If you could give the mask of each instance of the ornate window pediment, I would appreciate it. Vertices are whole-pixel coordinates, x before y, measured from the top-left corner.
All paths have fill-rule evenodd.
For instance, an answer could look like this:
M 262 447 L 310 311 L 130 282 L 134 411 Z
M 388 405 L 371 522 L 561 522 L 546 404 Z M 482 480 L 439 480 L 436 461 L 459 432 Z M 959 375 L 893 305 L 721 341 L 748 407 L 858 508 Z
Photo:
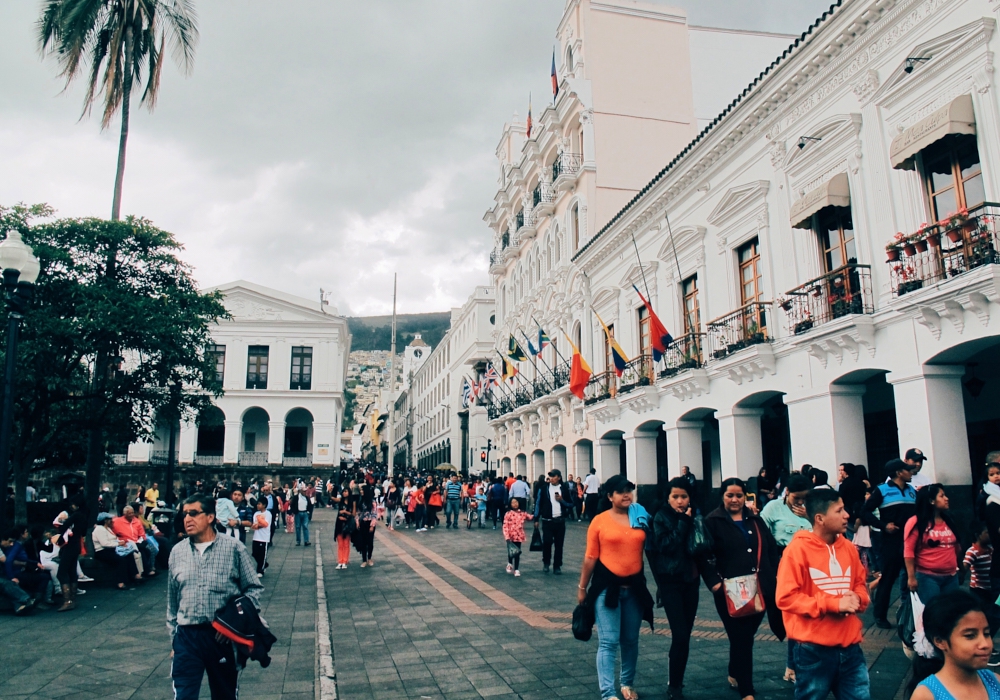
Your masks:
M 765 200 L 770 185 L 770 181 L 760 180 L 735 187 L 727 191 L 708 217 L 708 223 L 716 226 L 723 227 L 730 223 L 736 217 L 743 217 L 748 209 Z

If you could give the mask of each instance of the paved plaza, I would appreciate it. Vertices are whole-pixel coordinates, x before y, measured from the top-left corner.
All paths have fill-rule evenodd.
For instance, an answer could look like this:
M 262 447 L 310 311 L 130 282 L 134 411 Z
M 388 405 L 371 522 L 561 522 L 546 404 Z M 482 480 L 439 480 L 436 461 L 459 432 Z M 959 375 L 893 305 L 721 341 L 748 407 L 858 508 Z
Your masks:
M 568 525 L 564 576 L 543 575 L 539 555 L 525 552 L 520 579 L 504 573 L 505 549 L 499 529 L 448 531 L 442 527 L 425 533 L 378 531 L 374 568 L 363 569 L 354 550 L 350 569 L 338 571 L 332 535 L 333 513 L 317 509 L 312 540 L 319 542 L 333 659 L 333 670 L 321 663 L 317 634 L 316 548 L 294 547 L 294 536 L 278 531 L 264 582 L 263 613 L 278 639 L 268 670 L 251 663 L 242 675 L 240 698 L 254 700 L 332 700 L 334 684 L 317 682 L 320 675 L 335 675 L 336 697 L 351 700 L 410 698 L 425 700 L 596 698 L 595 638 L 586 644 L 572 639 L 570 622 L 587 524 Z M 130 593 L 92 587 L 72 613 L 37 612 L 22 618 L 0 616 L 5 642 L 0 649 L 0 662 L 5 670 L 0 698 L 125 699 L 161 700 L 171 697 L 168 635 L 164 624 L 165 576 L 161 576 Z M 692 700 L 735 696 L 725 684 L 728 643 L 707 594 L 703 589 L 685 688 Z M 872 628 L 868 614 L 865 646 L 871 669 L 873 699 L 896 699 L 908 666 L 893 633 Z M 644 624 L 636 686 L 643 698 L 665 697 L 669 630 L 659 609 L 653 635 Z M 762 626 L 755 647 L 755 679 L 760 699 L 791 700 L 793 687 L 781 681 L 786 648 Z M 210 697 L 206 683 L 201 697 Z

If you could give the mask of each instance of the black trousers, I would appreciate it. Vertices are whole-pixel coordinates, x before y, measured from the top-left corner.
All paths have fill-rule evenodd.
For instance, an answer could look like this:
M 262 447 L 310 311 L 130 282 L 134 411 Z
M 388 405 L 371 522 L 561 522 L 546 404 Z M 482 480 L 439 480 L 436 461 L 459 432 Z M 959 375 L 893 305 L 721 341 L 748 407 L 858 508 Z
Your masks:
M 599 502 L 599 494 L 585 494 L 585 514 L 588 520 L 592 520 L 597 513 Z
M 736 680 L 740 697 L 756 695 L 753 685 L 753 648 L 755 635 L 766 613 L 760 613 L 750 616 L 735 618 L 729 616 L 724 595 L 721 588 L 717 593 L 713 594 L 715 605 L 722 621 L 730 643 L 730 656 L 728 668 L 728 674 Z
M 61 585 L 69 585 L 76 584 L 78 579 L 77 572 L 77 564 L 80 552 L 80 539 L 73 537 L 60 549 L 59 556 L 59 562 L 57 572 L 57 578 Z
M 521 543 L 518 543 L 507 541 L 508 563 L 513 566 L 514 570 L 519 570 L 519 565 L 521 554 Z
M 268 543 L 259 541 L 252 541 L 252 555 L 257 564 L 257 573 L 260 574 L 264 573 Z
M 123 556 L 118 555 L 117 552 L 111 549 L 102 549 L 94 553 L 95 560 L 108 564 L 116 573 L 116 583 L 123 583 L 127 585 L 138 575 L 138 571 L 135 561 L 134 556 L 130 554 Z
M 562 568 L 563 548 L 565 533 L 565 520 L 561 518 L 555 519 L 544 519 L 541 521 L 543 545 L 543 566 L 548 567 L 551 561 L 553 568 Z
M 494 528 L 497 526 L 498 520 L 502 522 L 505 511 L 505 504 L 501 501 L 489 500 L 487 503 L 487 520 L 492 518 L 493 522 Z
M 671 643 L 669 653 L 669 687 L 678 689 L 682 687 L 690 649 L 690 641 L 697 611 L 699 595 L 699 579 L 689 583 L 667 582 L 658 586 L 659 596 L 667 617 L 671 633 Z
M 219 643 L 215 638 L 216 634 L 210 625 L 193 626 L 179 626 L 173 639 L 172 647 L 174 654 L 171 666 L 171 672 L 176 700 L 198 700 L 203 676 L 207 673 L 212 700 L 237 700 L 239 670 L 233 643 L 227 640 Z
M 370 560 L 373 554 L 375 533 L 375 527 L 368 527 L 367 521 L 363 521 L 359 526 L 359 537 L 361 545 L 361 553 L 363 562 Z M 374 520 L 371 524 L 375 525 Z
M 904 565 L 903 550 L 903 543 L 901 538 L 888 536 L 883 531 L 882 538 L 882 547 L 880 553 L 882 577 L 876 590 L 873 611 L 876 620 L 886 619 L 894 586 Z

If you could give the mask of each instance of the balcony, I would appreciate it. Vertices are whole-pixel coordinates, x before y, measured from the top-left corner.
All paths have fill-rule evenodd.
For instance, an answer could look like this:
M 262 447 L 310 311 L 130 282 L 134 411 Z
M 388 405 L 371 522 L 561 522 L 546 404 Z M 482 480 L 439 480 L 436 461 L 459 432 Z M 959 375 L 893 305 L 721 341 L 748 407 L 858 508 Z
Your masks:
M 516 242 L 519 244 L 524 240 L 529 239 L 534 236 L 536 228 L 536 219 L 534 211 L 525 212 L 522 209 L 515 217 Z
M 169 450 L 154 450 L 149 452 L 149 463 L 154 466 L 166 466 L 169 458 Z
M 751 346 L 771 342 L 772 339 L 768 330 L 771 302 L 753 302 L 714 320 L 707 324 L 709 350 L 711 360 L 718 360 Z
M 552 182 L 557 192 L 568 190 L 575 182 L 576 177 L 580 170 L 582 165 L 582 154 L 560 153 L 556 158 L 552 165 Z
M 942 221 L 924 227 L 909 236 L 898 234 L 886 248 L 893 296 L 900 297 L 935 283 L 946 280 L 985 265 L 1000 263 L 1000 243 L 997 231 L 997 217 L 1000 213 L 1000 204 L 987 203 L 967 212 L 959 212 Z
M 656 376 L 660 379 L 668 378 L 687 370 L 700 368 L 704 366 L 705 333 L 692 333 L 675 339 L 664 355 L 663 362 L 664 366 Z
M 193 459 L 195 465 L 202 466 L 223 466 L 223 455 L 220 453 L 211 454 L 195 453 Z
M 532 212 L 537 216 L 542 216 L 551 214 L 554 209 L 555 197 L 555 192 L 550 184 L 539 182 L 534 189 L 532 196 Z
M 494 420 L 510 413 L 523 406 L 529 405 L 535 400 L 543 398 L 552 394 L 569 383 L 570 369 L 570 361 L 564 361 L 551 371 L 541 370 L 538 376 L 531 380 L 523 380 L 515 387 L 497 387 L 492 389 L 488 397 L 480 400 L 480 404 L 487 408 L 488 420 Z
M 593 374 L 584 391 L 584 405 L 591 405 L 615 397 L 617 393 L 617 386 L 616 382 L 617 378 L 615 371 L 613 369 Z
M 495 248 L 490 254 L 489 260 L 490 274 L 499 274 L 504 270 L 505 264 L 502 251 Z
M 778 302 L 785 314 L 790 332 L 794 335 L 800 335 L 815 327 L 851 314 L 872 314 L 874 310 L 870 265 L 849 264 L 806 283 L 788 292 Z
M 268 452 L 264 451 L 241 451 L 238 455 L 238 460 L 239 466 L 246 467 L 268 466 Z
M 282 463 L 282 467 L 312 467 L 312 453 L 307 453 L 304 455 L 300 454 L 283 456 Z
M 655 367 L 651 355 L 641 355 L 634 358 L 627 363 L 620 378 L 618 378 L 618 393 L 621 394 L 629 392 L 639 387 L 652 385 L 655 373 Z

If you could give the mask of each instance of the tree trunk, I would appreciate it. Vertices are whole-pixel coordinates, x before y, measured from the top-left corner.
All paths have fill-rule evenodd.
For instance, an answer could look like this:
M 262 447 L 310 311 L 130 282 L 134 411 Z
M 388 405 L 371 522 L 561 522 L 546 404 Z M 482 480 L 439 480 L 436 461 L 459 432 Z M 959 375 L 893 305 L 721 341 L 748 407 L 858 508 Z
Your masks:
M 121 205 L 126 156 L 130 110 L 130 100 L 133 81 L 133 35 L 131 26 L 127 26 L 125 30 L 125 58 L 124 65 L 122 109 L 119 148 L 111 220 L 120 220 Z

